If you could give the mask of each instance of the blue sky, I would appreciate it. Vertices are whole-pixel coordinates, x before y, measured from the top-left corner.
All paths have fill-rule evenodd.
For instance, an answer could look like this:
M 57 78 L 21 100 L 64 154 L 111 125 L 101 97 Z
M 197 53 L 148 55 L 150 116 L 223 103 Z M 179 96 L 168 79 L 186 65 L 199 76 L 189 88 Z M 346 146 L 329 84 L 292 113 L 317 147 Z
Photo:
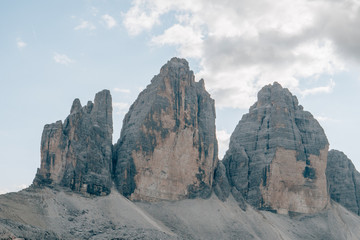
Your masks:
M 114 104 L 114 142 L 118 139 L 124 115 L 139 93 L 159 71 L 161 66 L 173 56 L 186 57 L 198 80 L 204 77 L 206 86 L 216 102 L 217 112 L 217 128 L 221 155 L 225 152 L 229 137 L 241 117 L 256 100 L 256 94 L 264 85 L 277 81 L 297 95 L 301 104 L 317 118 L 327 134 L 331 147 L 345 152 L 360 170 L 360 155 L 357 148 L 360 112 L 360 76 L 360 4 L 359 0 L 324 1 L 282 0 L 277 2 L 266 0 L 252 1 L 248 0 L 206 1 L 175 0 L 89 1 L 0 1 L 0 98 L 2 105 L 0 125 L 0 193 L 17 190 L 30 184 L 40 164 L 40 140 L 44 124 L 66 119 L 74 98 L 79 98 L 84 106 L 101 89 L 110 89 Z

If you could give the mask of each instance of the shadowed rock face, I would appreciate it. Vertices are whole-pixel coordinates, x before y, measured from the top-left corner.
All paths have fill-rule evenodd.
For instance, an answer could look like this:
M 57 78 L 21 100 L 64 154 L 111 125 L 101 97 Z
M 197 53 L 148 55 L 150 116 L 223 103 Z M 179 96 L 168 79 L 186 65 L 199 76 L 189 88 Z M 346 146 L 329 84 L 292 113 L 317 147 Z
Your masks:
M 280 213 L 294 212 L 311 213 L 321 210 L 326 206 L 329 200 L 327 191 L 325 171 L 326 167 L 328 147 L 328 142 L 323 130 L 319 124 L 309 112 L 303 111 L 302 106 L 298 105 L 298 99 L 276 82 L 272 85 L 266 85 L 258 94 L 258 100 L 241 119 L 231 137 L 229 149 L 224 157 L 224 161 L 230 185 L 240 192 L 250 204 L 260 209 L 274 210 Z
M 112 102 L 110 93 L 107 89 L 96 94 L 94 102 L 89 101 L 86 106 L 82 107 L 80 103 L 79 99 L 75 99 L 71 108 L 70 114 L 63 123 L 61 121 L 51 124 L 45 125 L 42 136 L 41 145 L 41 166 L 37 173 L 33 183 L 35 186 L 48 185 L 68 187 L 74 191 L 96 195 L 105 195 L 110 193 L 111 185 L 112 135 L 113 130 L 112 123 Z
M 189 70 L 188 62 L 183 59 L 173 58 L 161 68 L 160 74 L 156 75 L 144 91 L 140 93 L 137 99 L 130 108 L 124 119 L 120 138 L 115 147 L 114 164 L 114 177 L 117 188 L 120 192 L 134 200 L 154 201 L 159 200 L 174 200 L 197 197 L 207 197 L 211 194 L 211 190 L 214 168 L 217 163 L 217 141 L 215 135 L 215 115 L 214 102 L 206 91 L 203 80 L 195 83 L 193 72 Z
M 360 215 L 360 174 L 355 168 L 353 164 L 349 158 L 342 152 L 335 150 L 331 150 L 328 154 L 327 168 L 326 171 L 327 180 L 329 188 L 329 192 L 331 199 L 341 204 L 348 209 L 356 214 Z

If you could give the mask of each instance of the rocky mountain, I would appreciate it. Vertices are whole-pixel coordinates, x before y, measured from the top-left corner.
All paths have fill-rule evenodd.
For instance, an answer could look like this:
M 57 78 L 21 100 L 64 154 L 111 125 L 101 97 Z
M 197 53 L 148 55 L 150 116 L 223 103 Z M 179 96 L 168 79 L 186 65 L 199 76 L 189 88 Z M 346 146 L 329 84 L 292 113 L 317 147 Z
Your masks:
M 360 174 L 355 168 L 353 164 L 349 158 L 342 152 L 336 150 L 332 150 L 328 152 L 328 157 L 326 173 L 329 191 L 330 197 L 335 201 L 339 203 L 345 207 L 349 210 L 359 215 L 360 215 Z
M 206 91 L 203 79 L 196 83 L 186 59 L 173 58 L 165 64 L 130 108 L 124 119 L 120 139 L 112 146 L 112 107 L 110 91 L 106 90 L 97 93 L 94 100 L 83 107 L 78 99 L 74 100 L 70 113 L 64 122 L 60 121 L 44 126 L 41 143 L 41 163 L 32 186 L 19 192 L 0 195 L 0 239 L 208 239 L 263 239 L 274 240 L 319 239 L 336 240 L 359 239 L 360 234 L 359 199 L 359 174 L 344 154 L 337 151 L 328 151 L 329 144 L 322 128 L 309 112 L 305 112 L 295 96 L 277 83 L 265 86 L 258 94 L 258 100 L 242 118 L 231 136 L 229 149 L 222 161 L 218 161 L 214 101 Z
M 329 203 L 325 173 L 329 143 L 320 125 L 309 112 L 303 110 L 302 106 L 298 104 L 297 98 L 275 81 L 274 85 L 266 85 L 258 94 L 258 100 L 242 118 L 231 136 L 229 148 L 223 160 L 229 183 L 234 189 L 235 193 L 240 192 L 244 199 L 253 206 L 259 209 L 273 210 L 280 213 L 296 212 L 303 213 L 313 213 L 323 210 Z
M 186 60 L 177 58 L 173 58 L 161 68 L 160 73 L 153 78 L 150 85 L 140 94 L 124 118 L 121 136 L 115 147 L 114 162 L 114 169 L 115 183 L 119 191 L 133 200 L 155 201 L 160 200 L 179 200 L 179 199 L 210 196 L 214 169 L 217 162 L 217 142 L 215 132 L 215 112 L 214 101 L 205 89 L 203 80 L 195 82 L 193 73 L 190 69 Z
M 94 104 L 90 101 L 82 108 L 79 99 L 75 99 L 71 108 L 70 114 L 65 120 L 63 124 L 61 120 L 45 126 L 42 134 L 41 145 L 41 167 L 39 168 L 33 183 L 36 186 L 61 186 L 69 188 L 76 192 L 86 193 L 96 195 L 106 195 L 110 193 L 112 184 L 111 175 L 112 153 L 112 135 L 113 131 L 112 118 L 112 102 L 110 93 L 107 89 L 96 94 Z

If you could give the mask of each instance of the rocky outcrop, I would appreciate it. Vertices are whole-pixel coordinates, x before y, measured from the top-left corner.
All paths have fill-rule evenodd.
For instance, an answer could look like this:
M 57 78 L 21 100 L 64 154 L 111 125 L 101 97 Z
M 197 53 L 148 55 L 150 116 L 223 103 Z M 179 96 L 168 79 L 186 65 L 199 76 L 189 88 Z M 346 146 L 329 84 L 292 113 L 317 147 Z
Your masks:
M 105 195 L 110 193 L 112 183 L 111 178 L 112 150 L 112 134 L 113 130 L 112 121 L 112 102 L 109 90 L 104 90 L 96 94 L 94 102 L 89 101 L 86 106 L 82 107 L 79 99 L 75 99 L 71 108 L 70 114 L 62 124 L 62 120 L 51 124 L 45 125 L 42 136 L 41 143 L 41 166 L 37 173 L 33 183 L 36 186 L 48 185 L 49 186 L 60 186 L 67 187 L 76 192 L 88 193 L 95 195 Z
M 222 161 L 218 161 L 218 163 L 214 172 L 214 176 L 213 187 L 214 192 L 218 197 L 220 200 L 224 201 L 229 197 L 231 189 L 231 187 L 228 181 L 226 173 L 226 169 Z
M 352 162 L 347 157 L 344 153 L 336 150 L 332 150 L 328 152 L 328 157 L 326 173 L 329 190 L 330 198 L 339 203 L 351 211 L 359 215 L 360 215 L 360 174 L 355 168 Z
M 195 82 L 193 73 L 190 69 L 186 60 L 177 58 L 173 58 L 161 68 L 160 73 L 154 77 L 145 90 L 141 92 L 137 99 L 130 108 L 124 119 L 120 138 L 115 147 L 115 152 L 113 162 L 115 183 L 119 191 L 133 200 L 153 201 L 160 200 L 175 200 L 198 197 L 207 197 L 211 194 L 211 190 L 214 168 L 217 163 L 217 141 L 215 135 L 215 116 L 214 101 L 205 89 L 203 80 Z
M 325 172 L 327 160 L 328 142 L 323 130 L 319 124 L 309 112 L 303 110 L 302 106 L 298 104 L 297 98 L 275 81 L 274 85 L 266 85 L 258 94 L 258 101 L 250 108 L 249 113 L 244 115 L 231 136 L 229 149 L 223 159 L 230 185 L 240 192 L 249 203 L 257 208 L 271 210 L 286 214 L 288 212 L 313 213 L 325 208 L 329 200 L 327 189 Z

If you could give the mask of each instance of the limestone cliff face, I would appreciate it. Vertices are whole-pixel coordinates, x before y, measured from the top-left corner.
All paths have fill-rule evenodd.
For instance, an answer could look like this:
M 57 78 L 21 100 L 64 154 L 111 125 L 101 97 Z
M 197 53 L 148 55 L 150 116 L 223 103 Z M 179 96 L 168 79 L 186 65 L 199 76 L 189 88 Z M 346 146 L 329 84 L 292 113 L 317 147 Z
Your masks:
M 189 70 L 188 62 L 183 59 L 173 58 L 161 68 L 160 73 L 153 78 L 150 85 L 141 93 L 131 107 L 124 120 L 120 138 L 116 145 L 113 163 L 115 168 L 114 175 L 116 185 L 120 192 L 134 200 L 152 201 L 161 200 L 174 200 L 197 197 L 207 197 L 211 194 L 211 190 L 214 168 L 217 163 L 217 142 L 215 134 L 215 115 L 214 102 L 205 89 L 203 80 L 195 83 L 193 72 Z
M 329 192 L 331 199 L 341 204 L 348 209 L 356 214 L 360 215 L 360 174 L 355 168 L 353 164 L 349 158 L 342 152 L 335 150 L 331 150 L 328 154 L 328 159 L 326 173 L 329 188 Z
M 107 89 L 96 94 L 94 102 L 89 101 L 86 106 L 82 107 L 80 103 L 79 99 L 75 99 L 71 108 L 70 114 L 63 123 L 61 121 L 51 124 L 45 125 L 42 136 L 41 143 L 41 165 L 34 180 L 34 186 L 49 185 L 57 185 L 67 187 L 77 192 L 87 193 L 97 195 L 105 195 L 110 193 L 111 185 L 112 135 L 113 130 L 112 123 L 112 102 L 110 93 Z
M 329 201 L 325 172 L 327 162 L 328 142 L 323 130 L 319 124 L 309 112 L 303 111 L 302 106 L 298 105 L 298 100 L 286 89 L 282 88 L 280 84 L 274 83 L 263 88 L 258 94 L 258 100 L 241 119 L 231 137 L 229 149 L 224 157 L 224 161 L 230 185 L 240 192 L 250 204 L 260 209 L 274 210 L 280 213 L 294 212 L 311 213 L 324 209 Z

